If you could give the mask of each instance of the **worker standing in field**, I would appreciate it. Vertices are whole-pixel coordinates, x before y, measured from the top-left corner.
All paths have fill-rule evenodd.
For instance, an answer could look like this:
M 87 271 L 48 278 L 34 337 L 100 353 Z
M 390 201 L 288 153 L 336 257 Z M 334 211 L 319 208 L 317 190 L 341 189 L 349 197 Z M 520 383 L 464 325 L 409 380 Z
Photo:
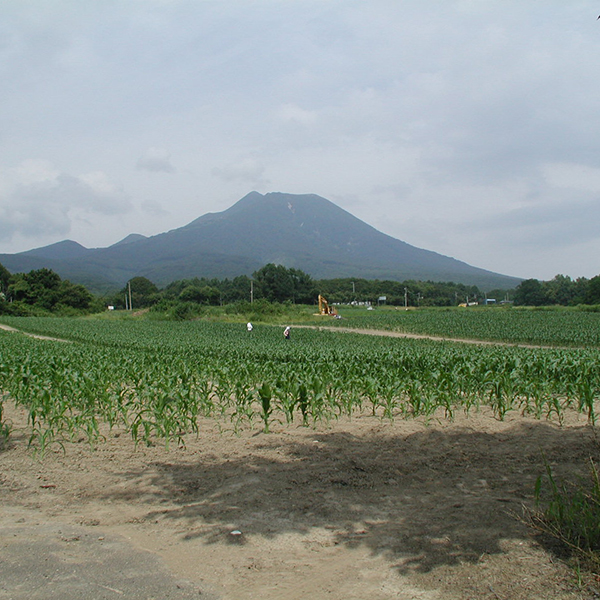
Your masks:
M 285 339 L 288 340 L 290 339 L 291 326 L 287 326 L 284 331 L 283 334 Z
M 251 322 L 248 322 L 247 325 L 247 331 L 250 332 L 253 330 L 253 326 Z

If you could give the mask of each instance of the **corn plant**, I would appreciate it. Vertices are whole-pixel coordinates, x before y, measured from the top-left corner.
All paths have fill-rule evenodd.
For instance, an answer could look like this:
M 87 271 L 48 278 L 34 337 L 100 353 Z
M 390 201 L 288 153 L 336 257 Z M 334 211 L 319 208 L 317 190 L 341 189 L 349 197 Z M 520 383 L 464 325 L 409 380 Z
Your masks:
M 273 409 L 271 401 L 273 396 L 271 387 L 267 383 L 263 383 L 261 387 L 257 390 L 260 398 L 262 411 L 260 416 L 263 420 L 264 424 L 264 432 L 267 433 L 269 432 L 269 428 L 270 420 Z

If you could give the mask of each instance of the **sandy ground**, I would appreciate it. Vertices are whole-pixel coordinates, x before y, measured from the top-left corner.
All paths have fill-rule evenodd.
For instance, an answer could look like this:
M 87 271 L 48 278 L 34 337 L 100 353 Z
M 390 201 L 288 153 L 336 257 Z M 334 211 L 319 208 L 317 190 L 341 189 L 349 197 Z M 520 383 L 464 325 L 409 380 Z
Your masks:
M 593 588 L 577 589 L 572 571 L 518 519 L 523 503 L 531 505 L 536 478 L 543 472 L 542 451 L 559 476 L 581 472 L 589 455 L 598 458 L 599 446 L 593 429 L 573 414 L 564 426 L 511 415 L 502 423 L 485 412 L 448 420 L 386 422 L 367 415 L 314 428 L 274 426 L 270 435 L 252 429 L 236 435 L 225 422 L 203 421 L 199 437 L 188 437 L 186 448 L 136 447 L 124 433 L 106 431 L 107 439 L 93 451 L 83 442 L 66 445 L 66 452 L 55 448 L 37 460 L 27 447 L 26 416 L 7 402 L 6 415 L 13 425 L 11 441 L 0 453 L 0 533 L 6 537 L 2 547 L 8 557 L 7 536 L 22 532 L 60 534 L 65 551 L 51 554 L 57 562 L 73 560 L 84 551 L 84 542 L 113 540 L 136 552 L 145 551 L 166 574 L 195 596 L 231 600 L 261 599 L 480 600 L 597 598 Z M 113 563 L 107 563 L 98 598 L 130 598 Z M 17 587 L 4 580 L 0 598 L 20 599 Z M 136 576 L 147 578 L 148 566 Z

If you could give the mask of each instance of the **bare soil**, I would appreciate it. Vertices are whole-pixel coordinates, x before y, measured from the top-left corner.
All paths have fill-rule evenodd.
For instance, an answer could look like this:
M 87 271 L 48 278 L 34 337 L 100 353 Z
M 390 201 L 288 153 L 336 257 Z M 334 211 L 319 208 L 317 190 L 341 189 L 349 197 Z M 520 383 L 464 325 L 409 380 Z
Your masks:
M 573 571 L 555 554 L 553 546 L 537 536 L 518 518 L 524 505 L 532 505 L 535 481 L 543 471 L 543 452 L 559 478 L 582 472 L 589 456 L 599 457 L 596 433 L 581 416 L 569 415 L 564 425 L 512 415 L 500 422 L 485 410 L 450 421 L 442 419 L 385 421 L 367 415 L 312 427 L 274 425 L 270 435 L 252 429 L 236 434 L 226 422 L 202 421 L 200 436 L 186 438 L 186 447 L 137 446 L 124 433 L 106 431 L 106 440 L 93 450 L 83 441 L 52 449 L 40 460 L 27 448 L 26 414 L 5 402 L 5 412 L 13 427 L 11 440 L 0 453 L 0 531 L 13 527 L 77 526 L 91 535 L 122 537 L 133 550 L 150 551 L 174 578 L 193 582 L 207 596 L 233 600 L 260 599 L 403 600 L 514 600 L 596 598 L 593 587 L 578 587 Z M 119 588 L 105 585 L 107 597 L 118 597 Z

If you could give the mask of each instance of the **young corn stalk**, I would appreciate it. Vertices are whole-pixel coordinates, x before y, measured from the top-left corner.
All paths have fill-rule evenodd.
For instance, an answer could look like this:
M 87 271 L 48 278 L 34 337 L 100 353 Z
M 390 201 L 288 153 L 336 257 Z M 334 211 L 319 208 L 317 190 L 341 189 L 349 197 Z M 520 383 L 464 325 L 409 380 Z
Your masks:
M 261 413 L 261 417 L 264 423 L 264 432 L 269 434 L 269 427 L 270 419 L 272 412 L 272 392 L 271 388 L 268 383 L 263 383 L 261 387 L 257 390 L 261 401 L 262 412 Z
M 252 385 L 245 382 L 236 382 L 235 394 L 236 402 L 231 418 L 232 422 L 234 422 L 234 430 L 238 432 L 245 419 L 251 424 L 254 416 L 254 411 L 252 406 L 254 398 L 254 389 Z
M 295 396 L 295 385 L 287 381 L 283 378 L 279 378 L 275 384 L 276 392 L 282 410 L 283 410 L 287 423 L 290 424 L 293 422 L 295 408 L 296 406 L 297 400 Z
M 594 405 L 596 393 L 594 386 L 592 373 L 588 372 L 582 372 L 575 383 L 576 392 L 578 396 L 580 412 L 587 412 L 589 422 L 595 426 L 596 418 L 594 409 Z
M 11 429 L 10 426 L 3 417 L 3 398 L 0 391 L 0 449 L 3 448 L 9 438 Z
M 308 426 L 309 407 L 310 405 L 308 395 L 308 391 L 305 384 L 300 384 L 297 391 L 298 397 L 298 405 L 300 409 L 302 416 L 303 422 L 303 426 Z

